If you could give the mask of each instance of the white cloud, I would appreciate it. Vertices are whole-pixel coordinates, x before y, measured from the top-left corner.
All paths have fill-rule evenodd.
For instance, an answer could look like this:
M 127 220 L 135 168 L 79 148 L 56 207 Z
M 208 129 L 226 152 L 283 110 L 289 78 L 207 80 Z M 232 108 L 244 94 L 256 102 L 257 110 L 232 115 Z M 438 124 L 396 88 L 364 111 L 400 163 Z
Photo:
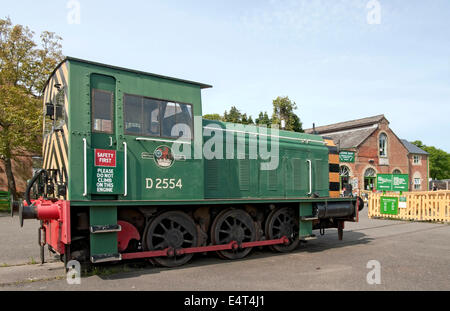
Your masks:
M 298 37 L 317 34 L 327 31 L 338 35 L 344 31 L 363 31 L 368 29 L 367 21 L 366 17 L 368 12 L 366 6 L 368 0 L 335 0 L 331 1 L 319 0 L 301 0 L 297 1 L 287 0 L 274 1 L 272 0 L 265 6 L 257 8 L 253 8 L 243 12 L 241 16 L 241 21 L 247 28 L 266 33 L 272 31 L 276 32 L 283 31 L 286 35 Z M 382 3 L 383 15 L 387 12 L 386 6 Z M 349 28 L 342 26 L 349 26 Z

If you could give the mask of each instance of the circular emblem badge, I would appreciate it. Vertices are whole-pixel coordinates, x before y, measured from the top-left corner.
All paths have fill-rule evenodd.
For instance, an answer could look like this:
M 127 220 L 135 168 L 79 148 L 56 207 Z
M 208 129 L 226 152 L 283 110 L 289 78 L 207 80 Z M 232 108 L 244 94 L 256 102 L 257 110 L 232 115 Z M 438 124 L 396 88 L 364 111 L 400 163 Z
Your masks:
M 164 168 L 168 168 L 172 166 L 174 162 L 174 157 L 171 148 L 165 145 L 156 148 L 154 152 L 154 158 L 155 162 L 159 167 Z

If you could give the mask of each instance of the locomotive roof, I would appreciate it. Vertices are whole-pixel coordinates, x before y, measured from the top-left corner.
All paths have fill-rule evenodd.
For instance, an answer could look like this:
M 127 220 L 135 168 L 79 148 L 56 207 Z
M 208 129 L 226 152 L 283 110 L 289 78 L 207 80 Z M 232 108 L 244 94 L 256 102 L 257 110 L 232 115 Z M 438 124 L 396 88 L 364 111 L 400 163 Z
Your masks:
M 147 72 L 120 67 L 106 64 L 97 62 L 90 61 L 72 57 L 67 56 L 64 60 L 60 62 L 56 68 L 54 69 L 44 86 L 43 91 L 46 88 L 51 78 L 58 69 L 64 62 L 69 61 L 73 61 L 104 67 L 111 68 L 111 69 L 124 71 L 155 77 L 180 82 L 186 83 L 199 86 L 202 89 L 209 88 L 213 87 L 210 85 L 193 81 L 176 78 Z
M 278 138 L 283 140 L 296 140 L 304 142 L 314 142 L 323 144 L 324 142 L 322 136 L 315 134 L 307 133 L 303 133 L 284 130 L 278 129 Z M 234 123 L 215 120 L 207 120 L 208 124 L 215 124 L 220 126 L 221 130 L 228 131 L 235 131 L 228 128 L 228 127 L 232 127 L 238 125 L 243 125 Z M 258 127 L 258 125 L 246 125 L 255 129 L 255 134 Z M 272 135 L 270 126 L 266 129 L 269 131 L 268 136 Z M 252 131 L 248 132 L 249 133 Z

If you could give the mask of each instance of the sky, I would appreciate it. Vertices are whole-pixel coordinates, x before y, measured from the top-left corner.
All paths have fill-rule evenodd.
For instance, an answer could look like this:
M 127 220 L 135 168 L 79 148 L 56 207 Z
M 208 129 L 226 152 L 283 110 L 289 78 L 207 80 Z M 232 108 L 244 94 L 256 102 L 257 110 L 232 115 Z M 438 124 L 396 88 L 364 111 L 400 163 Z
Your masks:
M 362 118 L 382 114 L 390 121 L 390 126 L 400 139 L 417 140 L 450 152 L 450 1 L 386 0 L 210 0 L 110 1 L 64 0 L 50 1 L 0 0 L 0 18 L 10 17 L 13 23 L 26 25 L 38 34 L 46 30 L 54 32 L 63 37 L 63 53 L 68 56 L 210 84 L 214 87 L 202 91 L 203 113 L 222 113 L 234 105 L 244 113 L 257 117 L 260 111 L 272 112 L 272 100 L 279 96 L 287 96 L 298 105 L 296 112 L 306 128 Z

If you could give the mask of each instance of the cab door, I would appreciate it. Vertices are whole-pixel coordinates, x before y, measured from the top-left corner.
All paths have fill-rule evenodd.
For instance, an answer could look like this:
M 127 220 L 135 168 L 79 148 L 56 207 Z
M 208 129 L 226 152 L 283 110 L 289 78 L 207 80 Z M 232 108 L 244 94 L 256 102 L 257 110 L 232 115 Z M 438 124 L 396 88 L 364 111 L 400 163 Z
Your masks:
M 115 90 L 116 82 L 114 78 L 112 77 L 95 74 L 91 75 L 91 95 L 92 109 L 91 113 L 92 117 L 92 138 L 91 143 L 93 148 L 109 149 L 116 148 L 117 142 L 115 124 Z
M 116 81 L 113 77 L 96 74 L 92 74 L 90 83 L 91 107 L 91 141 L 88 164 L 90 180 L 90 190 L 91 200 L 117 200 L 124 192 L 124 166 L 123 151 L 118 151 L 116 120 Z M 117 232 L 122 229 L 117 223 L 117 206 L 102 207 L 94 205 L 89 208 L 90 234 L 90 258 L 93 263 L 120 259 L 118 252 Z
M 123 151 L 118 151 L 116 120 L 116 81 L 114 77 L 97 74 L 92 74 L 90 83 L 91 107 L 91 136 L 90 157 L 89 164 L 91 180 L 90 193 L 94 195 L 100 195 L 105 199 L 112 195 L 109 199 L 116 199 L 116 195 L 124 194 Z

